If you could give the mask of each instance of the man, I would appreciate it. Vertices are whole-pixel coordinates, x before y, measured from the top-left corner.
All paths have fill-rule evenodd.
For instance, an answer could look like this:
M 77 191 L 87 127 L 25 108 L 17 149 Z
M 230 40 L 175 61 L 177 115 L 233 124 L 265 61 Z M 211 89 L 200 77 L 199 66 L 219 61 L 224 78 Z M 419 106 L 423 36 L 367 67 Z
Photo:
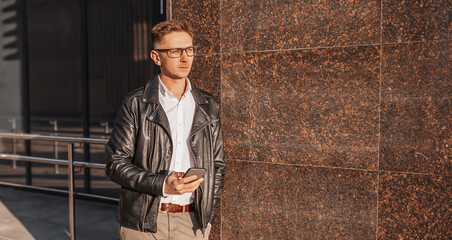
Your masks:
M 223 144 L 219 104 L 211 95 L 195 87 L 187 77 L 191 69 L 196 49 L 193 45 L 193 31 L 187 23 L 175 20 L 158 23 L 152 30 L 154 49 L 150 55 L 155 64 L 160 67 L 160 73 L 149 80 L 146 86 L 133 91 L 126 96 L 118 112 L 111 138 L 107 146 L 107 159 L 106 174 L 112 181 L 121 185 L 120 198 L 117 215 L 117 219 L 120 225 L 120 239 L 208 239 L 212 222 L 220 202 L 225 164 L 223 157 Z M 204 168 L 206 172 L 202 178 L 192 177 L 183 177 L 183 173 L 191 167 Z

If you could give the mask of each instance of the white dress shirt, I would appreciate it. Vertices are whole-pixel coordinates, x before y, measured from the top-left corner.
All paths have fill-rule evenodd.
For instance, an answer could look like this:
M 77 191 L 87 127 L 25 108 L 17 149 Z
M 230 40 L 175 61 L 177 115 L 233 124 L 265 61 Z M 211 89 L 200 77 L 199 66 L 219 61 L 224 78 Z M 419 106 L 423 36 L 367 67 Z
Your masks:
M 188 139 L 192 125 L 196 103 L 192 94 L 192 88 L 190 82 L 187 77 L 187 89 L 182 96 L 180 100 L 173 95 L 162 82 L 159 75 L 159 98 L 160 104 L 163 108 L 167 116 L 169 122 L 173 147 L 173 149 L 170 167 L 170 173 L 174 171 L 179 172 L 186 172 L 191 167 L 195 167 L 194 157 L 190 149 Z M 169 203 L 181 205 L 186 205 L 193 202 L 193 193 L 187 193 L 182 195 L 176 195 L 164 194 L 164 198 L 161 198 L 161 203 Z

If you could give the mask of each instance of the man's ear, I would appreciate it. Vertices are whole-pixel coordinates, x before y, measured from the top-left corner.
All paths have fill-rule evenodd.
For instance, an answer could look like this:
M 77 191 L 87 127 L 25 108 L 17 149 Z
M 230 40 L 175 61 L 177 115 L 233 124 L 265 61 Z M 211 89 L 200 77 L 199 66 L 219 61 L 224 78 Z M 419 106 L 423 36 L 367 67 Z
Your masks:
M 150 57 L 158 67 L 159 65 L 160 67 L 161 63 L 160 57 L 157 51 L 153 50 L 150 53 Z

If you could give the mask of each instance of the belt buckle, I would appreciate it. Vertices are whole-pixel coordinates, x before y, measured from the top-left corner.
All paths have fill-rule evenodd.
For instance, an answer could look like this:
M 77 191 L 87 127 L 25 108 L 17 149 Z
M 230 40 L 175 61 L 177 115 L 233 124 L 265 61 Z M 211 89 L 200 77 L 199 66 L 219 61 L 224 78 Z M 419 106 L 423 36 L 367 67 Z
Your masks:
M 168 211 L 162 211 L 162 206 L 165 205 L 165 209 L 168 210 L 168 206 L 167 205 L 169 204 L 163 203 L 162 203 L 160 207 L 160 212 L 164 213 L 168 213 Z

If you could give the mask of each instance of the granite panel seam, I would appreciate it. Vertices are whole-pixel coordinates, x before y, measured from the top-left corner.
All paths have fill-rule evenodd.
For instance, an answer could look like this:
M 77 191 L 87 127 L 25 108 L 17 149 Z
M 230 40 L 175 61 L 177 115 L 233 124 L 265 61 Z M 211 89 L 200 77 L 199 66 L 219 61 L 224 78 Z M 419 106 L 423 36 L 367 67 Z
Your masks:
M 377 179 L 376 186 L 378 190 L 380 187 L 380 174 L 381 142 L 381 130 L 382 98 L 382 77 L 383 71 L 382 73 L 383 65 L 383 0 L 380 0 L 380 16 L 379 47 L 380 45 L 379 54 L 379 75 L 378 77 L 379 81 L 378 114 L 378 129 L 377 144 L 378 148 L 377 151 L 377 155 L 376 170 L 378 171 L 377 175 Z M 379 196 L 379 190 L 376 193 L 376 220 L 375 239 L 378 240 L 379 232 Z
M 220 239 L 223 239 L 223 222 L 222 218 L 223 218 L 224 201 L 224 197 L 221 197 L 220 202 L 220 221 L 219 219 L 220 223 Z M 218 217 L 218 216 L 219 215 L 215 216 Z
M 430 43 L 434 43 L 447 42 L 452 41 L 452 39 L 441 39 L 439 40 L 416 41 L 408 41 L 388 43 L 368 44 L 345 45 L 335 46 L 323 46 L 304 48 L 298 48 L 280 49 L 258 50 L 260 51 L 253 50 L 255 51 L 244 51 L 238 52 L 240 51 L 222 52 L 221 48 L 219 53 L 208 53 L 196 54 L 196 56 L 222 55 L 233 54 L 238 54 L 257 53 L 274 52 L 293 51 L 306 50 L 325 49 L 346 48 L 359 47 L 382 46 L 386 46 L 404 44 L 409 44 Z
M 376 217 L 375 221 L 377 222 L 375 224 L 376 228 L 375 230 L 376 238 L 374 239 L 378 240 L 379 234 L 379 210 L 380 212 L 379 206 L 380 196 L 380 191 L 377 190 L 376 193 L 376 208 L 375 206 L 376 212 Z M 377 170 L 376 183 L 376 188 L 379 189 L 380 189 L 380 170 Z M 380 161 L 377 161 L 377 165 L 378 163 Z M 377 167 L 379 167 L 378 164 Z
M 371 47 L 380 46 L 380 44 L 350 44 L 352 45 L 347 45 L 327 46 L 307 47 L 297 48 L 277 49 L 260 50 L 244 51 L 239 51 L 221 52 L 220 54 L 224 55 L 225 54 L 237 54 L 258 53 L 275 52 L 292 51 L 307 50 L 328 49 L 351 48 L 356 47 Z
M 223 0 L 220 0 L 219 21 L 219 31 L 218 35 L 219 39 L 219 53 L 215 53 L 215 54 L 219 54 L 220 66 L 220 96 L 219 94 L 220 100 L 220 119 L 223 119 L 223 107 L 224 103 L 223 98 L 223 90 L 224 84 L 222 84 L 223 80 L 223 66 L 222 68 L 223 62 L 222 48 L 221 39 L 222 41 L 223 24 L 221 24 L 223 21 L 223 10 L 222 8 L 223 4 Z M 224 239 L 223 238 L 223 226 L 224 220 L 223 222 L 224 210 L 224 194 L 221 198 L 220 203 L 221 218 L 220 219 L 220 237 L 219 235 L 220 240 Z M 224 124 L 222 123 L 222 124 L 224 128 Z
M 260 164 L 275 165 L 291 166 L 306 167 L 316 168 L 329 169 L 351 170 L 356 171 L 377 172 L 378 172 L 378 170 L 372 169 L 356 168 L 338 167 L 327 166 L 321 165 L 298 164 L 289 163 L 277 162 L 270 162 L 254 161 L 250 160 L 234 159 L 225 159 L 226 161 L 237 162 L 256 163 Z
M 378 147 L 377 154 L 377 170 L 380 170 L 380 164 L 379 166 L 380 160 L 381 138 L 381 115 L 382 109 L 381 111 L 382 101 L 382 77 L 383 71 L 382 73 L 383 65 L 383 44 L 382 46 L 383 40 L 383 4 L 384 0 L 380 0 L 380 39 L 379 43 L 380 47 L 379 54 L 379 88 L 378 109 L 378 130 L 377 143 Z M 378 238 L 378 221 L 377 223 L 377 240 Z M 378 202 L 378 192 L 377 194 L 377 204 Z M 377 212 L 377 218 L 378 216 L 378 210 Z M 378 203 L 377 205 L 377 210 L 378 208 Z
M 448 177 L 452 176 L 452 175 L 448 174 L 438 174 L 430 173 L 410 172 L 402 171 L 380 170 L 371 169 L 353 168 L 340 167 L 324 166 L 318 165 L 296 164 L 291 163 L 271 162 L 265 162 L 248 160 L 236 159 L 225 159 L 226 161 L 237 162 L 254 163 L 258 164 L 275 165 L 285 165 L 289 166 L 308 167 L 312 168 L 333 169 L 345 170 L 360 171 L 370 172 L 387 173 L 399 174 L 416 175 L 425 176 Z

